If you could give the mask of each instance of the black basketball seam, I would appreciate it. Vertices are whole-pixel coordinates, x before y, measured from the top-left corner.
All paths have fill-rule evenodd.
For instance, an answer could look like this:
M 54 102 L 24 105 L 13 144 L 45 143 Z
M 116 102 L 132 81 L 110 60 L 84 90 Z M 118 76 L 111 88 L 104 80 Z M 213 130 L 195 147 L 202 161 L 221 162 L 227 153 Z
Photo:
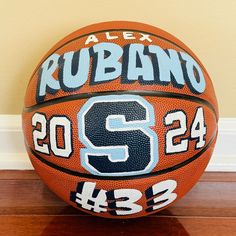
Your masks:
M 216 137 L 217 131 L 216 131 L 206 146 L 200 151 L 190 158 L 180 163 L 168 168 L 146 174 L 139 175 L 133 176 L 100 176 L 83 173 L 81 173 L 77 171 L 70 170 L 66 168 L 57 165 L 51 162 L 50 162 L 43 158 L 29 147 L 27 146 L 28 151 L 29 151 L 40 161 L 48 166 L 65 173 L 74 176 L 76 176 L 84 178 L 100 180 L 127 180 L 144 178 L 162 175 L 180 168 L 192 162 L 200 157 L 210 146 Z
M 52 100 L 50 100 L 28 107 L 24 108 L 23 112 L 31 112 L 36 110 L 50 105 L 57 104 L 70 101 L 82 99 L 87 99 L 92 97 L 108 95 L 117 94 L 115 95 L 126 94 L 137 95 L 158 97 L 162 97 L 180 99 L 187 100 L 198 103 L 203 104 L 210 108 L 213 112 L 217 120 L 217 114 L 212 104 L 206 100 L 195 96 L 189 95 L 170 92 L 156 91 L 152 91 L 142 90 L 144 91 L 136 90 L 120 90 L 118 91 L 107 91 L 99 92 L 87 93 L 75 94 L 67 96 L 56 98 Z
M 102 33 L 104 32 L 111 31 L 109 32 L 118 31 L 127 31 L 138 32 L 148 34 L 154 36 L 154 37 L 162 39 L 176 46 L 181 49 L 185 52 L 189 54 L 184 48 L 172 41 L 162 36 L 158 35 L 155 34 L 150 32 L 139 30 L 127 29 L 123 29 L 123 28 L 121 29 L 108 29 L 104 30 L 96 31 L 81 35 L 70 40 L 66 42 L 60 46 L 58 47 L 45 58 L 44 61 L 47 59 L 54 53 L 61 48 L 70 43 L 74 41 L 83 37 L 88 36 L 92 34 Z M 37 66 L 30 79 L 31 82 L 31 80 L 36 73 L 38 69 L 42 64 L 43 62 Z M 200 63 L 200 60 L 194 55 L 190 55 L 195 59 Z M 204 72 L 208 74 L 206 70 L 203 66 L 200 65 Z M 192 51 L 191 54 L 193 54 Z M 187 45 L 186 47 L 188 48 Z M 179 40 L 178 38 L 177 40 Z M 191 50 L 190 48 L 189 50 Z

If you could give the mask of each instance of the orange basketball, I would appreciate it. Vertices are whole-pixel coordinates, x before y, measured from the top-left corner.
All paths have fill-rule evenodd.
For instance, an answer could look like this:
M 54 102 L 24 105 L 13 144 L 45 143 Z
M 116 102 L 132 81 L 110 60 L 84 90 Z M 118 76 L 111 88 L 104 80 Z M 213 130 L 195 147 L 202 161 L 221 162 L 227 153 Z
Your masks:
M 111 218 L 130 218 L 143 216 L 157 212 L 169 206 L 188 192 L 198 180 L 208 163 L 214 148 L 217 134 L 218 109 L 214 89 L 207 71 L 192 51 L 180 41 L 168 33 L 156 27 L 136 22 L 115 21 L 96 24 L 77 30 L 57 43 L 45 56 L 34 71 L 27 88 L 23 113 L 23 127 L 28 154 L 35 169 L 47 186 L 68 204 L 93 215 Z

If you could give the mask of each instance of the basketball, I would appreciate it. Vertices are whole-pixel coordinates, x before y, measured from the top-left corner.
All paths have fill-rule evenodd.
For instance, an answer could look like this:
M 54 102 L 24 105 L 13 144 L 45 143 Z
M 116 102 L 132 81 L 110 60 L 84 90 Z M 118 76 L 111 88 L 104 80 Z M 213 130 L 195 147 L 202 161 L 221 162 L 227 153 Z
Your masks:
M 212 82 L 206 70 L 198 58 L 185 44 L 170 34 L 156 27 L 141 23 L 121 21 L 115 21 L 95 24 L 80 29 L 65 37 L 47 52 L 34 71 L 27 87 L 22 118 L 26 149 L 36 171 L 47 187 L 67 203 L 87 213 L 108 218 L 135 218 L 155 213 L 168 207 L 186 194 L 197 182 L 207 166 L 213 151 L 217 136 L 218 106 Z

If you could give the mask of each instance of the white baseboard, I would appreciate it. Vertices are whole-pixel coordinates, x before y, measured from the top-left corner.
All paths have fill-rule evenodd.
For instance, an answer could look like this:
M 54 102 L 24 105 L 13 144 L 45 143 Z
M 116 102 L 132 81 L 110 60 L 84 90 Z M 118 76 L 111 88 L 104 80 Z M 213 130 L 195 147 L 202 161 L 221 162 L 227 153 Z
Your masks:
M 21 115 L 0 115 L 0 169 L 33 169 L 25 150 L 22 131 L 21 126 Z M 219 122 L 219 133 L 215 150 L 210 162 L 206 170 L 209 171 L 225 171 L 229 172 L 236 171 L 236 118 L 221 118 Z

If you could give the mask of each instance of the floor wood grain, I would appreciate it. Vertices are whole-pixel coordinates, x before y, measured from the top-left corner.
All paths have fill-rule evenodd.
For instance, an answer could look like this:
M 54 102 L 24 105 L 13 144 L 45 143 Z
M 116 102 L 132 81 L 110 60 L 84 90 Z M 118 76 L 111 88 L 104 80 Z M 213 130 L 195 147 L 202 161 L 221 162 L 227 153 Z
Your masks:
M 69 206 L 57 197 L 43 184 L 34 171 L 0 171 L 0 235 L 8 236 L 33 235 L 106 235 L 166 235 L 198 235 L 203 236 L 208 235 L 213 236 L 217 235 L 236 236 L 236 173 L 205 173 L 193 189 L 183 198 L 174 205 L 158 213 L 144 218 L 127 220 L 112 220 L 94 217 L 79 211 Z
M 109 235 L 116 236 L 121 235 L 128 236 L 145 235 L 149 236 L 154 235 L 161 235 L 174 236 L 178 235 L 183 236 L 191 235 L 195 236 L 209 236 L 236 235 L 235 227 L 236 223 L 236 218 L 203 218 L 161 217 L 160 216 L 118 221 L 88 216 L 11 216 L 0 216 L 1 228 L 1 235 L 34 236 L 39 236 L 58 235 L 62 236 L 67 235 Z

